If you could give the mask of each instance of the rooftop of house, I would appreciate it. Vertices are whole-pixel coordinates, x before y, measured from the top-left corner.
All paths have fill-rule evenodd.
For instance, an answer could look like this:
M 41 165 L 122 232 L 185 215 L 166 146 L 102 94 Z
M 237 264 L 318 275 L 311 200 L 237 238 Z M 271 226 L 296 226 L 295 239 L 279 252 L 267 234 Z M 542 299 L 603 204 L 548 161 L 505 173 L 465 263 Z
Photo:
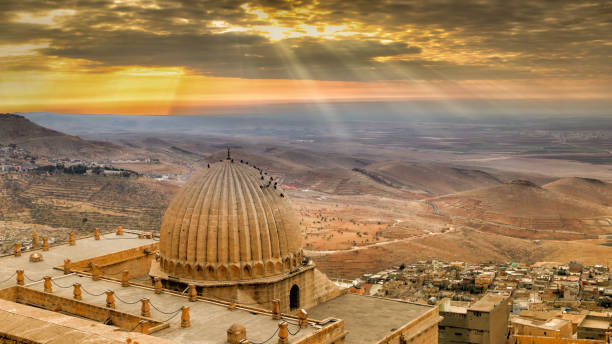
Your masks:
M 561 315 L 561 310 L 545 311 L 521 310 L 520 315 L 521 318 L 523 318 L 541 321 L 546 321 L 553 318 L 558 317 Z
M 602 330 L 606 330 L 610 328 L 612 326 L 610 321 L 604 319 L 600 319 L 586 318 L 579 326 L 582 328 L 598 329 Z
M 552 318 L 545 321 L 530 319 L 519 317 L 513 317 L 511 321 L 514 324 L 519 324 L 523 325 L 537 328 L 550 331 L 558 331 L 569 323 L 571 322 L 568 320 L 557 318 Z
M 469 309 L 471 311 L 486 312 L 490 312 L 503 302 L 507 302 L 507 296 L 496 294 L 488 293 L 483 297 L 479 300 L 470 306 Z
M 562 319 L 570 320 L 572 323 L 578 325 L 582 323 L 586 317 L 586 314 L 573 314 L 567 313 L 561 315 Z
M 309 310 L 309 317 L 320 319 L 331 316 L 345 320 L 345 329 L 348 333 L 346 337 L 346 342 L 358 344 L 365 343 L 372 343 L 376 342 L 398 328 L 432 310 L 432 306 L 413 303 L 397 300 L 385 299 L 376 297 L 356 295 L 348 293 L 338 297 L 315 307 Z

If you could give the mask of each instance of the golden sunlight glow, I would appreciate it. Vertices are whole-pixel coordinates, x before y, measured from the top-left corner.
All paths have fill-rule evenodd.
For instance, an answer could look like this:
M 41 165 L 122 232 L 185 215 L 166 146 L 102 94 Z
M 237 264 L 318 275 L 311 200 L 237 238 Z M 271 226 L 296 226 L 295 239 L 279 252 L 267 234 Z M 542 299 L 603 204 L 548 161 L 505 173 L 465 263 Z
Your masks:
M 556 80 L 522 81 L 470 81 L 452 82 L 448 81 L 428 82 L 424 81 L 364 82 L 256 79 L 216 78 L 194 75 L 179 67 L 161 68 L 131 66 L 102 73 L 30 72 L 10 72 L 4 74 L 0 93 L 5 111 L 45 111 L 85 113 L 164 114 L 195 114 L 218 113 L 225 107 L 236 105 L 305 102 L 399 100 L 439 100 L 485 98 L 502 99 L 537 99 L 562 96 L 571 99 L 589 99 L 603 96 L 596 91 L 608 81 L 579 80 L 567 81 Z
M 339 25 L 335 25 L 328 23 L 306 24 L 302 23 L 297 24 L 294 22 L 300 18 L 308 19 L 312 18 L 316 15 L 321 15 L 327 13 L 326 11 L 317 11 L 314 5 L 307 6 L 306 8 L 298 8 L 291 12 L 283 11 L 279 11 L 272 13 L 267 13 L 263 7 L 259 7 L 247 4 L 243 4 L 241 7 L 246 13 L 253 16 L 259 21 L 266 21 L 269 25 L 239 26 L 235 25 L 231 26 L 225 22 L 223 26 L 218 26 L 226 29 L 225 32 L 230 31 L 249 31 L 263 35 L 272 41 L 277 41 L 288 38 L 311 37 L 317 37 L 327 39 L 331 39 L 350 36 L 361 35 L 359 31 L 359 26 L 355 22 L 351 25 L 345 24 Z M 219 21 L 213 21 L 213 24 Z
M 8 45 L 0 45 L 0 57 L 18 56 L 22 56 L 33 55 L 37 54 L 36 49 L 47 48 L 49 45 L 49 43 L 41 43 L 39 44 L 30 44 Z
M 60 18 L 61 19 L 63 17 L 75 15 L 76 11 L 71 9 L 59 9 L 57 10 L 53 10 L 48 12 L 43 15 L 34 14 L 25 12 L 23 13 L 18 13 L 17 17 L 13 20 L 16 22 L 35 24 L 39 24 L 52 26 L 56 27 Z

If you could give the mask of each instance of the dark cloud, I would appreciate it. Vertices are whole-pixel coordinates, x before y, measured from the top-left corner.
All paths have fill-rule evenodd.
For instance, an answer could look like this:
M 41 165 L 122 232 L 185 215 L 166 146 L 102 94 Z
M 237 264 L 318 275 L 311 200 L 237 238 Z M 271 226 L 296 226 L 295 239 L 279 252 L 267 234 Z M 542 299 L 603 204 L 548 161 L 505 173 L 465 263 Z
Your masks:
M 259 0 L 247 2 L 239 0 L 207 1 L 141 1 L 139 6 L 125 2 L 118 5 L 109 0 L 79 1 L 5 0 L 0 3 L 0 43 L 8 45 L 46 40 L 50 46 L 39 51 L 46 56 L 83 59 L 109 66 L 139 65 L 152 66 L 184 66 L 196 72 L 207 75 L 252 78 L 289 78 L 335 80 L 410 79 L 481 79 L 547 77 L 609 77 L 611 73 L 612 41 L 608 36 L 612 29 L 612 12 L 608 1 L 581 2 L 563 1 L 452 1 L 448 0 L 414 1 L 327 0 L 316 3 L 312 1 Z M 322 24 L 343 25 L 363 31 L 344 37 L 301 37 L 272 41 L 259 31 L 237 32 L 224 32 L 213 27 L 213 21 L 222 21 L 231 26 L 280 25 L 297 27 L 301 24 L 317 25 Z M 11 21 L 21 12 L 41 15 L 55 9 L 73 9 L 77 14 L 61 19 L 56 27 Z M 245 9 L 245 3 L 250 8 L 263 8 L 269 18 L 261 18 Z M 10 68 L 24 68 L 12 63 Z

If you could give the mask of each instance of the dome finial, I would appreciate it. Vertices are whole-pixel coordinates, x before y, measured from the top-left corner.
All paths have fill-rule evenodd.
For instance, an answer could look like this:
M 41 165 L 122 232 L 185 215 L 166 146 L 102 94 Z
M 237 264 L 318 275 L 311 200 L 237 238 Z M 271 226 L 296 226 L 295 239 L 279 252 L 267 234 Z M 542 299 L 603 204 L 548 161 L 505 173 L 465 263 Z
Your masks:
M 226 160 L 231 160 L 230 152 L 230 148 L 228 145 L 227 150 L 227 155 Z

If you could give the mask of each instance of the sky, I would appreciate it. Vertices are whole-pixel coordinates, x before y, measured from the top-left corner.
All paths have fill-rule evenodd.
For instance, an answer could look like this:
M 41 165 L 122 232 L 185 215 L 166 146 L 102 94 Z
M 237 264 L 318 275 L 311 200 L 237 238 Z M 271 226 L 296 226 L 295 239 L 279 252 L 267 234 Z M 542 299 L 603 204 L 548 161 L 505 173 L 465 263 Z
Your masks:
M 610 1 L 484 0 L 475 1 L 427 0 L 324 0 L 197 1 L 193 0 L 1 0 L 0 5 L 0 112 L 36 112 L 178 115 L 248 112 L 251 107 L 285 104 L 313 103 L 326 112 L 326 104 L 337 102 L 433 102 L 458 111 L 471 111 L 474 104 L 542 104 L 553 113 L 567 108 L 584 113 L 607 111 L 612 102 L 612 7 Z M 528 112 L 529 106 L 513 106 L 511 111 Z

